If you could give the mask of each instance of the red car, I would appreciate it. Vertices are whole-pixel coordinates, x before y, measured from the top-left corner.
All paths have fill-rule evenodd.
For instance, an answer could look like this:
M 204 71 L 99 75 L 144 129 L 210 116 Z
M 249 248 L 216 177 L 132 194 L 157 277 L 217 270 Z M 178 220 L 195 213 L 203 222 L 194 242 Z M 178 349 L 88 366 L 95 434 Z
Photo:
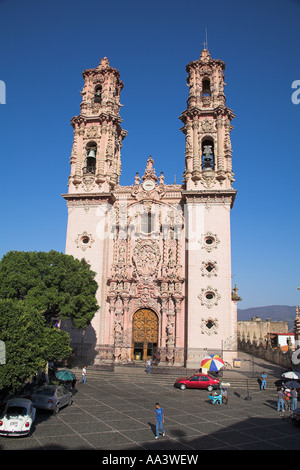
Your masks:
M 209 375 L 201 373 L 197 373 L 195 374 L 189 378 L 186 377 L 177 379 L 174 385 L 176 387 L 182 389 L 180 390 L 184 390 L 187 388 L 201 389 L 205 389 L 209 391 L 211 391 L 214 389 L 218 388 L 219 384 L 219 379 L 217 379 Z

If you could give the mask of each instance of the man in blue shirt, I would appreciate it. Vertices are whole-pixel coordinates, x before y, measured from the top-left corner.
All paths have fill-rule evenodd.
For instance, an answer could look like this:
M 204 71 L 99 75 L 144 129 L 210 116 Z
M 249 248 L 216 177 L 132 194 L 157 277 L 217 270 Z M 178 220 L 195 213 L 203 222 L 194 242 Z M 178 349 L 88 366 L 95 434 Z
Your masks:
M 261 382 L 261 389 L 266 389 L 266 382 L 267 376 L 265 372 L 264 370 L 261 376 L 262 381 Z
M 156 415 L 156 434 L 155 439 L 158 439 L 159 435 L 159 430 L 163 431 L 162 432 L 162 435 L 165 436 L 165 432 L 163 428 L 164 418 L 164 414 L 163 410 L 160 406 L 159 403 L 156 403 L 156 407 L 155 411 Z

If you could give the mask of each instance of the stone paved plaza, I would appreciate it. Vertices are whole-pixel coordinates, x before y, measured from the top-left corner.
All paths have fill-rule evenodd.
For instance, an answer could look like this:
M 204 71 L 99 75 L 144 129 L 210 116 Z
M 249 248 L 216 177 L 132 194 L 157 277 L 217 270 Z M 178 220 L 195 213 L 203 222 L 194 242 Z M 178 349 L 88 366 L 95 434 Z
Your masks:
M 113 372 L 94 372 L 88 369 L 88 384 L 78 384 L 72 405 L 63 409 L 56 415 L 39 411 L 32 435 L 24 438 L 0 438 L 0 450 L 112 450 L 134 451 L 138 450 L 155 451 L 242 450 L 300 450 L 300 427 L 296 426 L 285 413 L 277 412 L 277 399 L 274 379 L 280 378 L 280 370 L 271 365 L 254 363 L 248 359 L 248 368 L 254 367 L 254 376 L 243 370 L 224 372 L 224 381 L 230 382 L 228 405 L 212 405 L 208 398 L 209 393 L 204 390 L 181 390 L 174 388 L 174 375 L 146 374 L 143 367 L 119 367 Z M 165 412 L 165 426 L 166 436 L 155 440 L 155 404 L 158 400 Z M 267 391 L 260 391 L 255 376 L 265 369 L 268 375 Z M 244 355 L 243 365 L 247 367 L 247 359 Z

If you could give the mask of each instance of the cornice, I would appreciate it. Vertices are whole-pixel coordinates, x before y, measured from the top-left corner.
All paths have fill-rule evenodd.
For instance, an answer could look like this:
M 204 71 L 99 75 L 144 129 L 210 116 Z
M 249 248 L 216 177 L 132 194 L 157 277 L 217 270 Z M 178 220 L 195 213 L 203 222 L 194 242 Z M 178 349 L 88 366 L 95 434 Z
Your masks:
M 100 202 L 114 202 L 115 198 L 112 192 L 107 192 L 99 193 L 101 192 L 97 193 L 68 193 L 62 194 L 62 197 L 69 203 L 75 202 L 96 204 Z
M 230 203 L 232 209 L 234 203 L 237 192 L 237 190 L 229 189 L 231 190 L 196 190 L 198 191 L 190 190 L 182 190 L 182 196 L 185 200 L 185 202 L 194 203 L 222 203 L 226 202 Z
M 215 114 L 219 116 L 225 116 L 227 115 L 230 120 L 234 119 L 236 115 L 234 113 L 231 109 L 221 104 L 214 107 L 201 108 L 198 106 L 189 107 L 184 111 L 183 111 L 179 117 L 180 120 L 184 123 L 187 117 L 193 118 L 197 117 L 212 116 Z

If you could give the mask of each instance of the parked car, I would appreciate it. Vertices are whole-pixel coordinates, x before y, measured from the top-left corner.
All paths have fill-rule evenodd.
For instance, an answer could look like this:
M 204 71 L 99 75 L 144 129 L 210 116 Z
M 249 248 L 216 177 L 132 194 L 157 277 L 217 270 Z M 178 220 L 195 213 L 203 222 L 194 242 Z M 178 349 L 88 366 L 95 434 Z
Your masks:
M 177 379 L 174 385 L 176 388 L 180 388 L 181 390 L 185 390 L 186 388 L 201 389 L 205 389 L 209 391 L 218 388 L 219 384 L 219 379 L 215 378 L 210 375 L 201 373 L 197 373 L 192 376 L 188 378 L 186 377 L 181 378 Z
M 71 405 L 73 401 L 72 400 L 72 393 L 62 386 L 52 385 L 46 385 L 40 387 L 33 393 L 31 398 L 34 406 L 38 409 L 52 411 L 57 414 L 61 408 L 67 405 Z
M 4 411 L 3 416 L 0 420 L 0 435 L 5 436 L 24 436 L 30 434 L 32 427 L 36 414 L 36 409 L 34 408 L 31 400 L 24 398 L 13 398 L 8 401 L 5 407 Z

